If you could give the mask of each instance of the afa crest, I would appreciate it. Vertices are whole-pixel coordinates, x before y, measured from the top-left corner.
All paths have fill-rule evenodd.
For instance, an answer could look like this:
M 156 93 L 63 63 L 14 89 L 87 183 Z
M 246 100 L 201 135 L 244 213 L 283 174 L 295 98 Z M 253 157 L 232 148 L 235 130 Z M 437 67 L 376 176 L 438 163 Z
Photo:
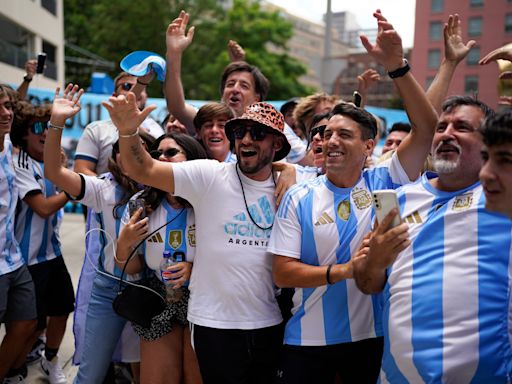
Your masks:
M 372 204 L 372 200 L 371 196 L 367 190 L 365 189 L 358 188 L 354 188 L 352 192 L 351 191 L 351 196 L 357 208 L 361 210 L 370 207 Z
M 175 250 L 179 248 L 182 244 L 183 239 L 182 238 L 182 231 L 180 230 L 174 230 L 169 232 L 169 238 L 168 242 L 171 247 Z
M 351 211 L 350 201 L 348 200 L 342 200 L 338 205 L 337 210 L 337 214 L 339 218 L 345 221 L 349 219 Z
M 452 208 L 453 211 L 463 211 L 468 209 L 471 207 L 473 199 L 473 192 L 471 192 L 455 197 L 455 199 Z
M 188 244 L 191 247 L 195 247 L 196 245 L 195 225 L 195 224 L 188 226 L 187 234 Z

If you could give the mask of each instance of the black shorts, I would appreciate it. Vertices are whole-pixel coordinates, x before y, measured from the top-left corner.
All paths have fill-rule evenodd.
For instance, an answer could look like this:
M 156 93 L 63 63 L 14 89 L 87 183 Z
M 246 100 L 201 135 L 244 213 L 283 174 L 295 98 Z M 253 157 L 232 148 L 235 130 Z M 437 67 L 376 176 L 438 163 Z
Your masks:
M 378 379 L 383 351 L 383 338 L 379 337 L 360 341 L 324 346 L 298 346 L 284 345 L 275 383 L 281 384 L 290 383 L 299 384 L 322 383 L 333 384 L 337 373 L 343 384 L 375 384 Z
M 28 268 L 32 276 L 34 282 L 36 297 L 37 319 L 37 330 L 46 329 L 46 317 L 51 316 L 65 316 L 74 311 L 74 292 L 72 282 L 64 261 L 62 257 L 58 257 L 52 260 L 29 266 Z
M 36 304 L 34 284 L 26 265 L 23 266 L 12 272 L 0 276 L 0 323 L 8 323 L 12 321 L 30 320 L 35 319 L 37 315 L 36 310 Z

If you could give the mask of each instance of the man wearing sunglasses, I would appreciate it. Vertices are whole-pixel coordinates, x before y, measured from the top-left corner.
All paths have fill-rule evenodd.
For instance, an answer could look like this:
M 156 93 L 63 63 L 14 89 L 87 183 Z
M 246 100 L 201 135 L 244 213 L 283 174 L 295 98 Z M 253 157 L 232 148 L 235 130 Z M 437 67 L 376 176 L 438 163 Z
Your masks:
M 291 383 L 334 382 L 335 375 L 339 375 L 343 383 L 376 383 L 379 375 L 383 346 L 380 296 L 366 296 L 358 290 L 353 279 L 353 260 L 357 260 L 364 235 L 370 230 L 374 214 L 372 206 L 372 190 L 393 189 L 417 179 L 430 148 L 437 119 L 436 113 L 405 64 L 399 36 L 378 10 L 374 15 L 379 22 L 379 33 L 376 46 L 371 44 L 365 37 L 361 39 L 370 54 L 389 71 L 408 109 L 408 114 L 415 125 L 414 132 L 390 161 L 375 168 L 363 170 L 366 158 L 370 156 L 375 144 L 378 123 L 370 113 L 349 103 L 339 103 L 332 111 L 325 127 L 317 127 L 314 133 L 321 138 L 325 174 L 289 190 L 285 195 L 277 213 L 275 224 L 269 243 L 269 251 L 274 254 L 273 273 L 275 283 L 282 288 L 295 288 L 293 315 L 286 324 L 283 353 L 279 369 L 279 383 Z
M 59 230 L 62 218 L 62 208 L 68 200 L 64 192 L 57 192 L 55 186 L 45 179 L 43 161 L 44 145 L 48 128 L 51 109 L 50 105 L 34 106 L 27 102 L 19 102 L 13 125 L 14 129 L 11 138 L 13 142 L 21 151 L 14 156 L 14 163 L 19 191 L 19 202 L 16 218 L 16 238 L 20 245 L 22 256 L 32 276 L 35 285 L 37 316 L 37 327 L 26 347 L 28 352 L 41 334 L 46 328 L 46 342 L 44 355 L 41 360 L 42 369 L 51 384 L 63 384 L 67 382 L 57 356 L 60 345 L 65 332 L 68 316 L 74 309 L 74 292 L 70 276 L 63 259 L 60 245 Z
M 106 106 L 120 133 L 120 148 L 126 170 L 137 181 L 185 198 L 193 206 L 196 219 L 196 257 L 190 285 L 191 293 L 187 318 L 193 325 L 194 344 L 204 382 L 211 383 L 272 382 L 275 372 L 278 350 L 282 342 L 281 315 L 276 299 L 271 272 L 271 258 L 266 249 L 275 213 L 275 184 L 272 172 L 272 162 L 285 158 L 290 147 L 283 133 L 284 117 L 269 104 L 258 102 L 248 107 L 242 115 L 227 122 L 225 128 L 228 138 L 234 145 L 238 163 L 228 163 L 211 160 L 199 160 L 180 163 L 167 163 L 154 160 L 142 150 L 137 133 L 138 123 L 148 115 L 154 107 L 148 107 L 141 112 L 136 108 L 134 94 L 127 97 L 111 98 Z

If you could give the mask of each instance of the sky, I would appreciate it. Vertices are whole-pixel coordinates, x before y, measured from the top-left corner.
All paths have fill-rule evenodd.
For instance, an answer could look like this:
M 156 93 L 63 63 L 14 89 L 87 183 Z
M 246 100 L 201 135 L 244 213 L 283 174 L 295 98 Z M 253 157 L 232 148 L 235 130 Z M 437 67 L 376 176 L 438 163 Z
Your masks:
M 368 28 L 376 28 L 376 22 L 372 15 L 377 8 L 380 8 L 383 14 L 394 26 L 401 36 L 405 47 L 409 48 L 413 46 L 414 30 L 415 6 L 416 0 L 331 0 L 331 7 L 333 12 L 342 11 L 348 11 L 356 15 L 358 23 L 363 29 Z M 266 0 L 284 8 L 293 14 L 312 21 L 321 22 L 327 6 L 327 0 Z

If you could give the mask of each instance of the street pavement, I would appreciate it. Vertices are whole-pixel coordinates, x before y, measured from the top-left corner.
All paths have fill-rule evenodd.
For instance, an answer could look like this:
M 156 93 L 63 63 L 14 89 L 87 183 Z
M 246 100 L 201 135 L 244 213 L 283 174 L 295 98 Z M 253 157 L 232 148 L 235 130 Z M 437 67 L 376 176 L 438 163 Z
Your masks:
M 72 279 L 73 285 L 76 290 L 85 252 L 84 241 L 85 229 L 84 218 L 82 214 L 65 213 L 63 221 L 60 230 L 60 234 L 64 259 Z M 73 314 L 71 314 L 68 320 L 65 336 L 61 345 L 58 356 L 69 383 L 72 383 L 78 368 L 72 365 L 72 357 L 74 350 L 74 339 L 72 330 Z M 39 362 L 28 366 L 28 376 L 25 382 L 31 384 L 47 383 L 41 370 Z M 3 326 L 0 332 L 0 340 L 3 338 L 4 332 Z

